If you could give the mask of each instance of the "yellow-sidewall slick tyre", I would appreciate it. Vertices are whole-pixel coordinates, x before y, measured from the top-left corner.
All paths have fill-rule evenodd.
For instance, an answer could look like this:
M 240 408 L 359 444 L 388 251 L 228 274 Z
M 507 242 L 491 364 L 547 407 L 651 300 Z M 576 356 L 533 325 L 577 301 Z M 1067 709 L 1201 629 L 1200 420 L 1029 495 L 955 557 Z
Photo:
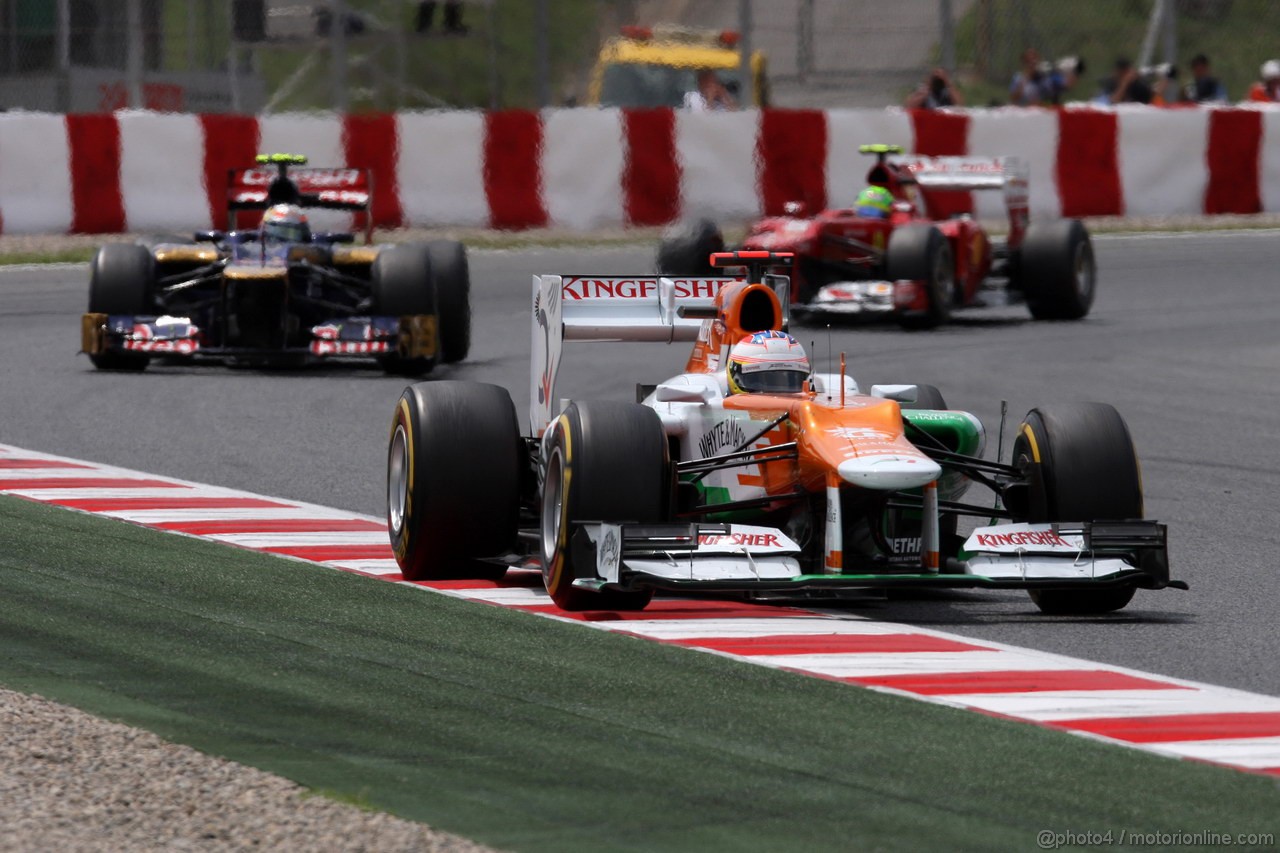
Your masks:
M 387 517 L 392 547 L 405 578 L 412 580 L 502 576 L 504 566 L 479 561 L 513 552 L 517 541 L 520 485 L 525 456 L 514 409 L 509 393 L 499 386 L 468 382 L 439 381 L 414 384 L 404 390 L 393 414 L 388 450 Z
M 1144 512 L 1142 486 L 1138 461 L 1127 425 L 1113 406 L 1101 403 L 1073 403 L 1031 409 L 1021 425 L 1013 447 L 1013 463 L 1030 474 L 1030 496 L 1025 521 L 1034 522 L 1142 519 Z M 1090 615 L 1123 609 L 1133 597 L 1135 586 L 1030 590 L 1032 600 L 1044 613 Z
M 652 598 L 652 591 L 600 592 L 573 586 L 574 579 L 595 577 L 595 565 L 576 555 L 572 540 L 577 530 L 575 522 L 590 521 L 644 523 L 666 521 L 671 503 L 672 479 L 667 439 L 656 413 L 644 406 L 613 402 L 571 403 L 553 425 L 547 448 L 541 498 L 541 541 L 544 584 L 557 605 L 566 610 L 642 610 Z

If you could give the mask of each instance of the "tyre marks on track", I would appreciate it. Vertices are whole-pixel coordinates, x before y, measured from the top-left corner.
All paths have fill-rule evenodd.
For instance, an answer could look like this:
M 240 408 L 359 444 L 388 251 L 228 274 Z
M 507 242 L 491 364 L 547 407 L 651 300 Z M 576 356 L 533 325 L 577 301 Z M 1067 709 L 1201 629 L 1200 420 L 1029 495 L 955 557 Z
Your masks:
M 1026 722 L 1162 754 L 1280 776 L 1280 698 L 1187 681 L 911 626 L 810 609 L 709 599 L 657 598 L 645 611 L 565 613 L 545 595 L 538 571 L 511 570 L 502 581 L 457 580 L 413 583 L 438 593 L 580 623 L 592 627 L 893 694 Z M 382 520 L 341 510 L 168 478 L 0 445 L 0 493 L 136 524 L 403 583 Z

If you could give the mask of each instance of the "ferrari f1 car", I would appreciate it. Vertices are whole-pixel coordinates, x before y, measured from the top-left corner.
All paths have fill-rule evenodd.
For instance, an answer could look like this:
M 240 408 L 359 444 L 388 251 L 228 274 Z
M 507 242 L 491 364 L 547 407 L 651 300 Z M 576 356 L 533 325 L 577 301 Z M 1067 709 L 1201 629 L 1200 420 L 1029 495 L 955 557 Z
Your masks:
M 812 373 L 795 393 L 731 393 L 724 364 L 733 343 L 785 329 L 788 319 L 785 277 L 761 275 L 765 266 L 790 260 L 770 252 L 717 254 L 717 267 L 747 266 L 747 278 L 710 278 L 533 276 L 530 434 L 522 437 L 511 396 L 499 386 L 465 382 L 416 383 L 403 392 L 392 420 L 388 461 L 388 521 L 393 550 L 407 579 L 437 579 L 477 573 L 495 578 L 511 567 L 539 568 L 550 596 L 564 609 L 641 609 L 657 589 L 781 598 L 853 595 L 894 587 L 1024 588 L 1045 613 L 1099 613 L 1124 608 L 1138 588 L 1186 587 L 1169 576 L 1165 525 L 1145 519 L 1138 463 L 1126 424 L 1112 406 L 1099 403 L 1042 406 L 1027 413 L 1007 460 L 984 457 L 985 427 L 973 414 L 949 409 L 936 387 L 916 384 L 860 386 L 845 373 Z M 694 347 L 684 372 L 657 384 L 637 386 L 637 402 L 558 400 L 557 377 L 564 341 L 691 341 Z M 1000 498 L 996 507 L 965 500 L 972 484 L 985 484 Z M 970 515 L 982 521 L 964 536 L 957 520 Z
M 793 253 L 794 260 L 789 271 L 796 317 L 846 318 L 892 316 L 907 328 L 931 328 L 946 322 L 955 308 L 1025 302 L 1035 319 L 1080 319 L 1089 313 L 1096 288 L 1096 266 L 1088 232 L 1079 219 L 1029 223 L 1028 171 L 1025 163 L 1011 157 L 901 157 L 900 146 L 866 145 L 859 150 L 877 157 L 866 178 L 869 186 L 886 188 L 895 201 L 885 215 L 867 217 L 852 209 L 830 209 L 812 215 L 802 202 L 787 203 L 785 215 L 762 219 L 750 227 L 741 248 Z M 659 247 L 658 272 L 669 275 L 709 275 L 708 256 L 724 249 L 724 240 L 716 224 L 704 219 L 667 237 Z M 1002 190 L 1010 228 L 1003 243 L 992 240 L 977 221 L 968 215 L 946 215 L 957 191 Z
M 371 177 L 366 170 L 303 168 L 305 156 L 259 155 L 257 168 L 230 171 L 228 182 L 229 231 L 197 231 L 193 243 L 107 244 L 96 253 L 91 266 L 88 312 L 82 318 L 82 349 L 98 369 L 143 370 L 153 356 L 189 359 L 215 358 L 242 365 L 279 365 L 337 357 L 375 359 L 389 372 L 423 374 L 439 362 L 456 362 L 466 357 L 470 341 L 469 273 L 465 247 L 451 240 L 393 246 L 372 246 L 370 218 Z M 348 211 L 365 219 L 365 244 L 356 246 L 352 232 L 311 232 L 303 208 Z M 236 229 L 237 212 L 267 209 L 262 228 Z M 277 233 L 266 224 L 276 214 L 297 220 Z

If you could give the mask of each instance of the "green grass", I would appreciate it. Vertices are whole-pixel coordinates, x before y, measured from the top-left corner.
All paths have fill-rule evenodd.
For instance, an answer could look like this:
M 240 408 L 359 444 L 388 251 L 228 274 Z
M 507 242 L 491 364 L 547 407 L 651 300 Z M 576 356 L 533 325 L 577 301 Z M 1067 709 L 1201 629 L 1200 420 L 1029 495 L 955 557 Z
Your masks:
M 1072 0 L 1068 3 L 1039 0 L 989 0 L 974 4 L 958 22 L 956 54 L 959 66 L 969 72 L 962 76 L 967 103 L 972 106 L 1008 101 L 1008 84 L 1019 64 L 1019 56 L 1024 47 L 1035 46 L 1046 60 L 1073 55 L 1086 59 L 1087 69 L 1077 86 L 1067 96 L 1067 100 L 1090 100 L 1097 92 L 1099 79 L 1109 76 L 1115 59 L 1123 55 L 1137 63 L 1151 10 L 1150 0 Z M 1243 100 L 1263 61 L 1280 56 L 1273 35 L 1280 23 L 1280 5 L 1268 0 L 1234 0 L 1228 3 L 1179 4 L 1176 30 L 1178 82 L 1184 85 L 1190 77 L 1189 58 L 1203 51 L 1211 59 L 1213 73 L 1224 83 L 1231 101 Z M 1164 61 L 1163 40 L 1157 38 L 1152 64 Z M 983 7 L 990 8 L 991 30 L 983 36 Z M 1191 14 L 1191 6 L 1204 9 L 1200 16 Z
M 1032 849 L 1037 831 L 1121 827 L 1134 831 L 1223 830 L 1280 833 L 1280 789 L 1272 779 L 1157 757 L 1062 734 L 437 595 L 4 497 L 0 499 L 0 683 L 158 732 L 163 737 L 289 777 L 326 795 L 389 811 L 501 847 L 518 850 Z

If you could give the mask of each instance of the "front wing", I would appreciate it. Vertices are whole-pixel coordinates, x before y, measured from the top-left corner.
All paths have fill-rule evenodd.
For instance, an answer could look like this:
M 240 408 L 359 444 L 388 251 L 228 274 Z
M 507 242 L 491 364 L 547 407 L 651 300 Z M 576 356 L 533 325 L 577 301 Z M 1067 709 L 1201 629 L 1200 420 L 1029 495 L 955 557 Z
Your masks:
M 1006 524 L 978 529 L 966 543 L 966 549 L 940 571 L 897 565 L 892 568 L 870 560 L 850 566 L 838 574 L 806 574 L 802 569 L 800 547 L 777 529 L 735 524 L 614 524 L 598 522 L 581 523 L 572 542 L 577 564 L 596 564 L 596 578 L 576 579 L 573 585 L 596 590 L 650 589 L 724 592 L 838 590 L 898 587 L 998 588 L 1015 589 L 1134 586 L 1151 589 L 1186 585 L 1169 579 L 1166 526 L 1148 520 L 1067 524 Z
M 120 352 L 186 357 L 273 356 L 303 356 L 319 359 L 331 357 L 354 358 L 399 354 L 407 358 L 434 357 L 438 350 L 437 318 L 433 315 L 377 316 L 357 316 L 333 319 L 311 328 L 309 339 L 302 345 L 269 349 L 209 345 L 202 330 L 187 317 L 87 313 L 82 316 L 81 351 L 91 355 Z

